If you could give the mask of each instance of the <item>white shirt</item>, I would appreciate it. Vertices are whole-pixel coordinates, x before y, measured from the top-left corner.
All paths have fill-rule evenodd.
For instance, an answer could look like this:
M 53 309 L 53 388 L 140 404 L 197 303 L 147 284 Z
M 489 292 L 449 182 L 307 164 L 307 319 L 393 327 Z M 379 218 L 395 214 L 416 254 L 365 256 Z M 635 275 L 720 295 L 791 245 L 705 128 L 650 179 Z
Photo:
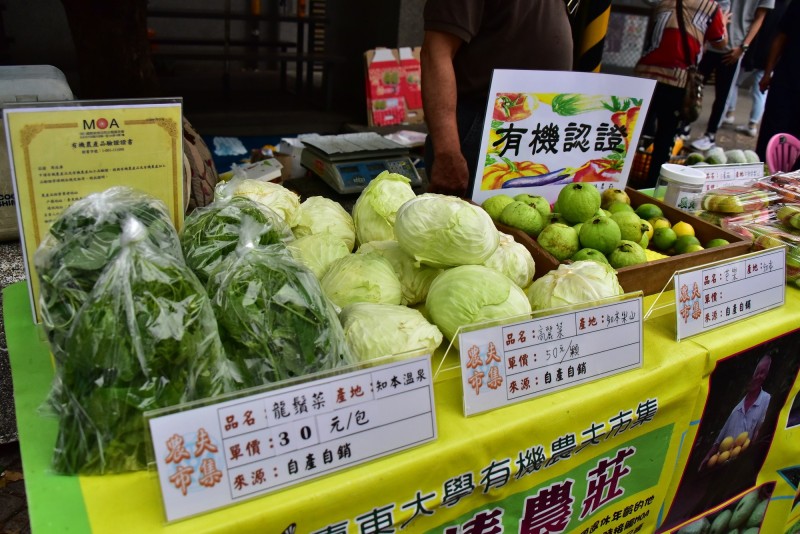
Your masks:
M 743 432 L 748 432 L 748 436 L 752 439 L 755 431 L 764 420 L 765 416 L 771 397 L 771 395 L 762 389 L 755 401 L 745 413 L 744 406 L 744 398 L 735 406 L 722 429 L 717 440 L 718 444 L 726 437 L 731 436 L 735 438 Z

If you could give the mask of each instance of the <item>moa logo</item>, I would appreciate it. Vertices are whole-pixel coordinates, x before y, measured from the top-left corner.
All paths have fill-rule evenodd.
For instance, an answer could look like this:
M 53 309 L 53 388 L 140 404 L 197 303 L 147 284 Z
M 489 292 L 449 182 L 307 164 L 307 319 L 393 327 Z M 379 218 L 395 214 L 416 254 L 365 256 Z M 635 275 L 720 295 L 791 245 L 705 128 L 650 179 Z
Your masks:
M 86 130 L 96 130 L 94 129 L 104 130 L 108 128 L 119 128 L 119 124 L 118 124 L 116 119 L 112 118 L 110 121 L 104 117 L 100 117 L 100 118 L 88 120 L 83 119 L 83 129 Z

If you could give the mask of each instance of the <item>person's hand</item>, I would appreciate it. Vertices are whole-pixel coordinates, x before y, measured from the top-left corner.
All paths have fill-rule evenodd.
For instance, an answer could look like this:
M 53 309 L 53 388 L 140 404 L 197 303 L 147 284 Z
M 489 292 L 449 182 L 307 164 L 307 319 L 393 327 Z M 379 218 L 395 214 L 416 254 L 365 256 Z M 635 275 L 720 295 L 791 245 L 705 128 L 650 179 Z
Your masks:
M 738 47 L 733 49 L 727 53 L 723 56 L 722 63 L 729 65 L 738 62 L 744 53 L 743 49 L 740 47 Z
M 467 163 L 461 152 L 447 152 L 435 155 L 433 166 L 429 180 L 428 192 L 457 196 L 462 197 L 466 197 L 469 180 L 469 173 Z
M 768 89 L 771 83 L 771 73 L 766 73 L 765 71 L 765 73 L 759 82 L 759 88 L 762 93 L 765 93 Z

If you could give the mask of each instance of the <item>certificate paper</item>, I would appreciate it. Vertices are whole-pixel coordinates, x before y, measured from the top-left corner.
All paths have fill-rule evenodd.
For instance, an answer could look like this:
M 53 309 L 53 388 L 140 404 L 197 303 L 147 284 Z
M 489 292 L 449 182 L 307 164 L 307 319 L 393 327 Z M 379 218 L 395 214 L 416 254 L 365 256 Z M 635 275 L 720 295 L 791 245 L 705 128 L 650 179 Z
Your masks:
M 38 298 L 38 280 L 33 267 L 34 254 L 52 224 L 68 206 L 92 193 L 102 191 L 114 186 L 130 186 L 164 201 L 177 228 L 181 228 L 183 213 L 183 174 L 182 113 L 180 100 L 173 99 L 116 101 L 111 106 L 99 101 L 51 104 L 10 106 L 4 110 L 4 118 L 24 257 L 35 321 L 39 321 Z

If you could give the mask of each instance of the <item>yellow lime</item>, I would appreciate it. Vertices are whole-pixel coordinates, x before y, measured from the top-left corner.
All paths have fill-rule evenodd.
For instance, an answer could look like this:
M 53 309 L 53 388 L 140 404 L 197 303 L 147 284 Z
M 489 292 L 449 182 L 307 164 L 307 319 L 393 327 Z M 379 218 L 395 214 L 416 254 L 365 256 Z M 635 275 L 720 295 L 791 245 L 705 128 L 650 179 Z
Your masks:
M 684 221 L 677 222 L 672 227 L 678 237 L 687 236 L 695 236 L 695 231 L 691 224 Z
M 656 218 L 648 219 L 648 221 L 655 230 L 660 227 L 669 228 L 671 227 L 671 222 L 667 218 L 663 217 L 654 217 Z

